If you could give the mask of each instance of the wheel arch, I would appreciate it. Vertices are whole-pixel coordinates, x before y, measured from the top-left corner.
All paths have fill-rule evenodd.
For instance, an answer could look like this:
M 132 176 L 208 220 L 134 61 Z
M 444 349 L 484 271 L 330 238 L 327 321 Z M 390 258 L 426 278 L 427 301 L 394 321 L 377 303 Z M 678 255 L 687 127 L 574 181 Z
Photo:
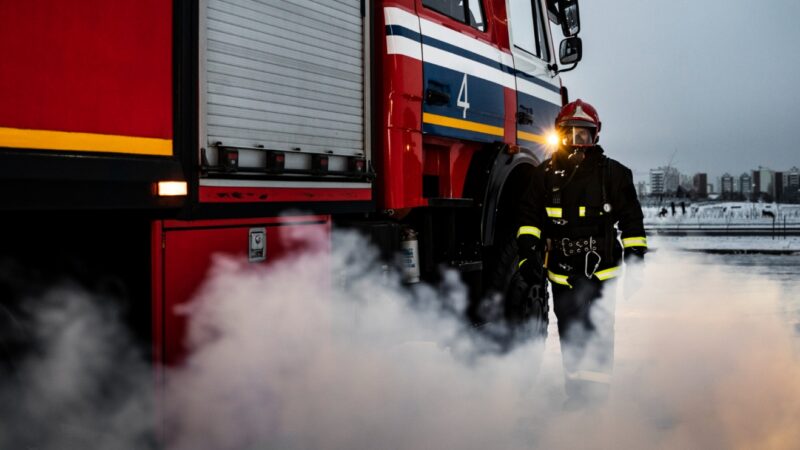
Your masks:
M 534 154 L 524 151 L 511 155 L 504 151 L 498 152 L 489 169 L 489 173 L 482 204 L 481 221 L 481 238 L 483 246 L 493 246 L 498 232 L 504 231 L 514 222 L 519 201 L 530 179 L 531 173 L 541 162 Z

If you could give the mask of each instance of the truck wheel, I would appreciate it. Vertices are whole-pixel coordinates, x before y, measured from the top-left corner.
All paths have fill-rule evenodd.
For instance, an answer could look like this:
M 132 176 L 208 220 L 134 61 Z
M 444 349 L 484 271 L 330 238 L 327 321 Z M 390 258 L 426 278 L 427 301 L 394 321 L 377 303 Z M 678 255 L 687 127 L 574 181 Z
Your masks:
M 547 332 L 549 307 L 547 285 L 543 270 L 541 280 L 532 286 L 525 282 L 517 270 L 518 266 L 517 244 L 515 239 L 508 239 L 497 256 L 496 263 L 493 271 L 489 273 L 488 287 L 484 302 L 490 309 L 494 309 L 486 318 L 494 322 L 502 322 L 505 331 L 507 344 L 511 346 L 532 338 L 542 338 L 546 336 Z

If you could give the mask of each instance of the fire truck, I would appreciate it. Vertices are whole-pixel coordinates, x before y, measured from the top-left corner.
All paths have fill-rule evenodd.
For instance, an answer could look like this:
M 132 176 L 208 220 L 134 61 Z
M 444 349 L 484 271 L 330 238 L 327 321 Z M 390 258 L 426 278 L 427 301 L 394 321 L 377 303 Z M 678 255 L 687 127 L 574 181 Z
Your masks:
M 514 210 L 531 170 L 545 158 L 554 117 L 568 98 L 558 73 L 574 68 L 581 57 L 577 0 L 145 0 L 130 2 L 98 0 L 1 1 L 0 8 L 0 210 L 3 216 L 0 249 L 4 310 L 9 314 L 36 289 L 67 278 L 114 299 L 126 308 L 126 320 L 151 349 L 155 363 L 176 363 L 182 356 L 186 319 L 175 312 L 201 285 L 215 253 L 224 253 L 265 265 L 302 249 L 281 237 L 292 231 L 314 231 L 329 237 L 334 227 L 358 228 L 389 260 L 401 253 L 409 281 L 435 280 L 443 266 L 458 269 L 475 300 L 491 289 L 503 289 L 515 267 Z M 557 46 L 551 35 L 551 25 L 565 37 Z

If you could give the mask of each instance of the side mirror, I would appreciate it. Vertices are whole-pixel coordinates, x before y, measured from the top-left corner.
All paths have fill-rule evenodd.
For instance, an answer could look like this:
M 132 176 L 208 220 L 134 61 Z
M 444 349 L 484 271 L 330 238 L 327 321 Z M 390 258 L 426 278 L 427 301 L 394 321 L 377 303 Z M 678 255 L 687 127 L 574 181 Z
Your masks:
M 573 36 L 574 37 L 569 37 L 561 41 L 559 51 L 559 59 L 561 64 L 576 64 L 582 59 L 582 42 L 579 37 Z
M 580 20 L 578 2 L 577 0 L 559 0 L 558 2 L 562 32 L 565 37 L 569 37 L 576 36 L 580 31 Z

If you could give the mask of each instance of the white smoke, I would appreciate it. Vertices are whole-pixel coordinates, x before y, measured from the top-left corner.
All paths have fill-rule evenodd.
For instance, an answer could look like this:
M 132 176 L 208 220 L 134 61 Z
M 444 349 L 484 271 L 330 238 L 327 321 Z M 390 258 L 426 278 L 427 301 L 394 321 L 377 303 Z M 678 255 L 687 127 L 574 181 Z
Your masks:
M 267 272 L 227 259 L 218 260 L 213 275 L 193 307 L 190 341 L 194 351 L 185 368 L 171 377 L 169 402 L 181 431 L 173 443 L 176 448 L 324 448 L 328 449 L 389 448 L 453 448 L 518 447 L 509 441 L 517 431 L 520 408 L 535 379 L 536 353 L 532 343 L 505 357 L 475 351 L 475 338 L 461 319 L 467 293 L 452 272 L 438 289 L 421 286 L 414 293 L 404 289 L 395 273 L 385 273 L 360 238 L 353 234 L 337 234 L 333 256 L 310 252 L 278 262 Z
M 109 307 L 110 299 L 90 295 L 79 287 L 62 283 L 39 298 L 26 298 L 23 303 L 23 316 L 30 317 L 31 321 L 18 322 L 18 332 L 25 333 L 29 351 L 24 359 L 16 362 L 16 370 L 0 374 L 0 449 L 60 449 L 83 448 L 121 449 L 145 448 L 153 444 L 153 393 L 147 380 L 151 370 L 120 324 L 119 310 Z
M 298 448 L 351 449 L 488 448 L 794 448 L 800 437 L 795 421 L 800 414 L 800 366 L 791 349 L 797 344 L 785 306 L 790 294 L 770 279 L 709 265 L 712 260 L 663 249 L 648 256 L 645 287 L 632 299 L 616 301 L 616 362 L 610 399 L 603 407 L 562 413 L 564 396 L 560 352 L 553 324 L 543 353 L 541 343 L 532 342 L 506 354 L 487 352 L 485 343 L 460 319 L 466 294 L 455 273 L 447 273 L 441 286 L 403 287 L 396 273 L 385 270 L 363 240 L 354 234 L 336 232 L 333 252 L 319 236 L 289 236 L 294 240 L 312 239 L 311 251 L 291 255 L 265 268 L 219 256 L 200 294 L 184 310 L 192 319 L 187 343 L 192 352 L 183 366 L 168 371 L 164 400 L 159 402 L 165 425 L 157 430 L 145 417 L 161 417 L 145 398 L 151 377 L 112 330 L 113 318 L 81 307 L 61 306 L 57 327 L 48 324 L 43 357 L 27 368 L 26 408 L 36 408 L 26 418 L 64 417 L 78 403 L 73 423 L 87 425 L 98 419 L 112 442 L 129 438 L 127 448 L 143 448 L 142 431 L 163 432 L 170 449 Z M 124 402 L 107 402 L 95 385 L 113 366 L 115 374 L 133 373 L 144 382 L 130 388 Z M 51 439 L 39 441 L 39 448 L 66 448 L 57 444 L 66 433 L 51 431 Z M 80 296 L 54 291 L 60 303 L 82 305 Z M 31 422 L 9 420 L 13 411 L 3 407 L 2 422 L 24 427 Z M 51 373 L 64 374 L 64 380 L 51 386 L 39 379 Z M 20 441 L 0 439 L 2 449 Z M 86 401 L 74 402 L 75 391 Z

